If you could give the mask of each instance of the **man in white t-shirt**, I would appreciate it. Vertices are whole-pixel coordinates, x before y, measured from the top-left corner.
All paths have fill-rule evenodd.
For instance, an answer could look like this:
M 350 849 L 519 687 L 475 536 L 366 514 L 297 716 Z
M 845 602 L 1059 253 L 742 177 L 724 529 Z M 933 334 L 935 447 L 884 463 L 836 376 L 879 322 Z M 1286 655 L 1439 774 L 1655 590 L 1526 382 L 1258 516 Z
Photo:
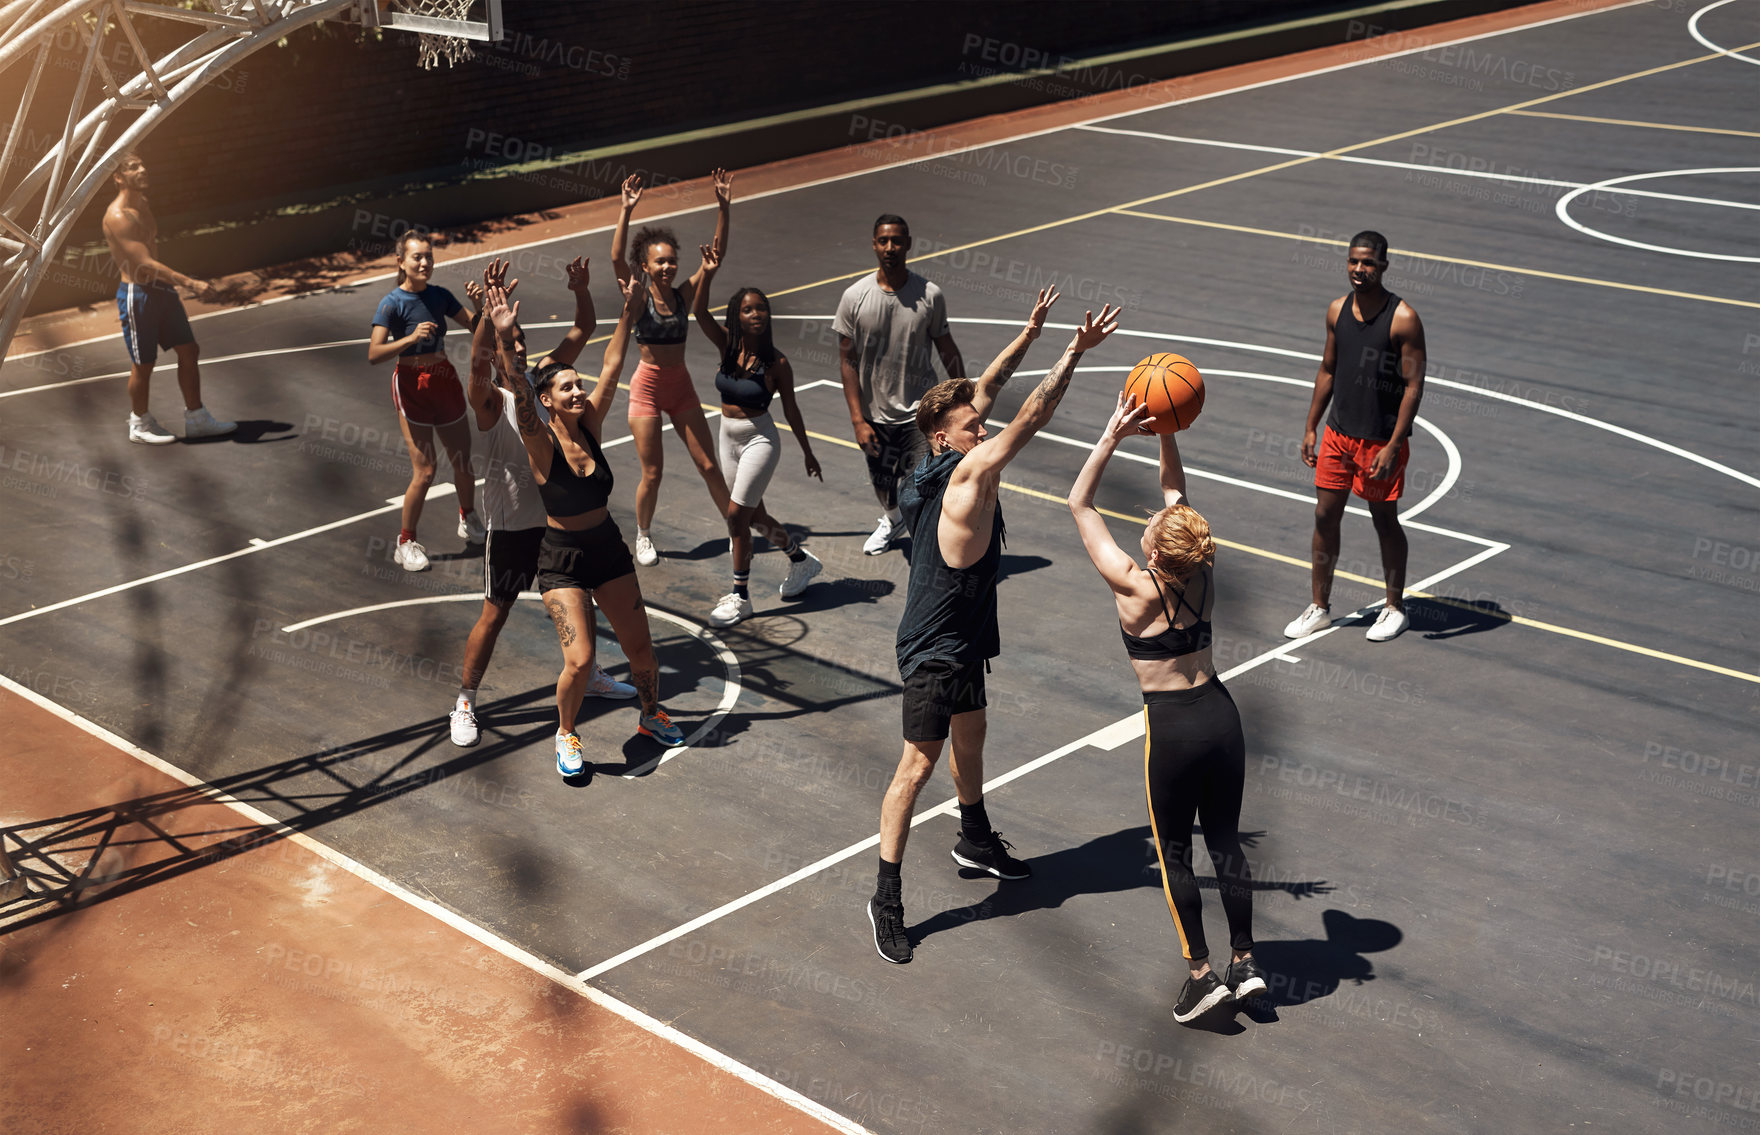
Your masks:
M 450 716 L 452 741 L 463 748 L 476 745 L 481 735 L 475 713 L 475 697 L 501 630 L 515 601 L 536 577 L 539 549 L 546 526 L 546 515 L 515 420 L 515 399 L 508 381 L 525 381 L 524 334 L 520 331 L 516 352 L 523 372 L 512 378 L 503 372 L 498 359 L 493 363 L 494 384 L 489 381 L 494 335 L 487 319 L 479 321 L 474 341 L 467 397 L 476 434 L 473 449 L 485 479 L 480 502 L 488 530 L 484 548 L 485 576 L 484 605 L 467 642 L 462 669 L 462 686 Z M 575 294 L 576 316 L 562 343 L 545 358 L 572 367 L 597 325 L 584 259 L 577 258 L 567 265 L 568 287 Z M 636 696 L 635 686 L 610 679 L 595 663 L 588 685 L 588 695 L 626 699 Z
M 962 357 L 949 330 L 944 295 L 938 286 L 905 267 L 912 241 L 907 223 L 898 215 L 882 214 L 875 222 L 872 241 L 879 268 L 850 285 L 839 302 L 833 328 L 839 336 L 841 377 L 856 441 L 866 456 L 869 475 L 884 513 L 862 549 L 867 555 L 881 555 L 905 530 L 897 499 L 897 483 L 927 455 L 925 436 L 916 428 L 916 410 L 923 393 L 940 381 L 933 364 L 933 353 L 938 353 L 948 378 L 965 378 Z

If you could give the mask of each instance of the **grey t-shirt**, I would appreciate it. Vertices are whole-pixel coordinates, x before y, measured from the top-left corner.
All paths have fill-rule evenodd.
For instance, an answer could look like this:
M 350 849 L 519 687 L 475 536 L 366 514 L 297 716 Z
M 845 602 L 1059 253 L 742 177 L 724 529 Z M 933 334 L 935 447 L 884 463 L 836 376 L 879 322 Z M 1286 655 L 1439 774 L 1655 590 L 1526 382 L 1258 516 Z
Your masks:
M 939 380 L 935 366 L 934 340 L 948 333 L 945 299 L 939 286 L 910 271 L 905 284 L 896 293 L 882 290 L 874 272 L 865 275 L 844 291 L 835 316 L 834 331 L 853 341 L 861 404 L 866 417 L 873 422 L 892 425 L 914 422 L 916 406 L 924 393 Z

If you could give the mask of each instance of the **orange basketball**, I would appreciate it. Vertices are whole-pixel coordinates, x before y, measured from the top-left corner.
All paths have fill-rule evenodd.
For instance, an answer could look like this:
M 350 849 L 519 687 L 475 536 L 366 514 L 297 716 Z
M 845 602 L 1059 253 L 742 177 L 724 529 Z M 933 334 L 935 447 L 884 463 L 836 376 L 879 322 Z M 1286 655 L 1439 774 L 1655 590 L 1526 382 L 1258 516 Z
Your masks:
M 1139 403 L 1146 404 L 1155 420 L 1149 427 L 1157 433 L 1169 433 L 1188 428 L 1202 410 L 1205 398 L 1204 384 L 1201 374 L 1189 360 L 1175 353 L 1157 353 L 1141 361 L 1130 372 L 1125 389 L 1126 395 L 1135 395 Z

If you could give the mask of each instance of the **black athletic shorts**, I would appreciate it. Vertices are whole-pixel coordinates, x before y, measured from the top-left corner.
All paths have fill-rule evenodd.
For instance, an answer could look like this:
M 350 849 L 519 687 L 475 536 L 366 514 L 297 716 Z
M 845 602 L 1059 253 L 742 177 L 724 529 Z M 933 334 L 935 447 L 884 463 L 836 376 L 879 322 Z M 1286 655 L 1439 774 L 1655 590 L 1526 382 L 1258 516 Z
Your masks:
M 962 663 L 944 659 L 930 659 L 921 662 L 903 684 L 903 740 L 909 742 L 942 741 L 948 737 L 951 716 L 986 708 L 984 660 Z
M 510 604 L 531 585 L 537 574 L 541 546 L 547 527 L 541 527 L 513 530 L 495 530 L 492 525 L 487 534 L 484 557 L 485 569 L 484 598 L 499 605 Z
M 585 531 L 567 531 L 551 527 L 544 528 L 538 562 L 537 586 L 540 592 L 571 588 L 592 591 L 603 584 L 635 572 L 634 561 L 615 521 L 608 517 L 602 524 Z

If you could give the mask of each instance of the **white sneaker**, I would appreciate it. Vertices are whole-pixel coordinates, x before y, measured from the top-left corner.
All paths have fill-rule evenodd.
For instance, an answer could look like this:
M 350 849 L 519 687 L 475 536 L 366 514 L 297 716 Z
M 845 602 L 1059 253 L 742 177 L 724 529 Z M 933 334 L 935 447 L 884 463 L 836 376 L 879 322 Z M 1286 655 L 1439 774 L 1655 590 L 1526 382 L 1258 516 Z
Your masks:
M 468 513 L 461 513 L 458 528 L 458 536 L 469 544 L 483 544 L 486 540 L 486 528 L 474 510 Z
M 459 699 L 450 715 L 450 733 L 453 744 L 460 747 L 471 747 L 476 745 L 480 738 L 479 727 L 473 711 L 466 703 Z
M 1409 617 L 1401 610 L 1389 607 L 1384 607 L 1364 636 L 1371 642 L 1385 642 L 1397 637 L 1409 628 Z
M 804 559 L 791 563 L 787 576 L 778 589 L 782 599 L 794 599 L 805 592 L 811 580 L 822 572 L 823 568 L 822 562 L 809 551 L 803 550 Z
M 1317 604 L 1310 604 L 1303 613 L 1284 627 L 1283 633 L 1286 638 L 1297 639 L 1305 637 L 1330 626 L 1332 621 L 1328 608 L 1322 607 Z
M 714 625 L 720 627 L 731 626 L 753 615 L 751 599 L 730 593 L 722 597 L 709 616 L 709 621 Z
M 586 690 L 588 696 L 618 699 L 633 699 L 637 693 L 635 686 L 612 679 L 595 663 Z
M 419 572 L 429 568 L 429 560 L 422 545 L 413 540 L 399 542 L 392 558 L 408 572 Z
M 151 414 L 138 415 L 131 413 L 129 417 L 128 436 L 129 441 L 142 444 L 161 445 L 173 443 L 178 439 L 162 427 Z
M 876 529 L 865 542 L 862 549 L 865 555 L 875 556 L 883 554 L 893 542 L 895 535 L 893 522 L 883 515 L 879 520 Z
M 193 411 L 185 411 L 186 440 L 204 437 L 228 435 L 237 429 L 237 422 L 216 420 L 204 405 Z
M 659 556 L 651 540 L 647 535 L 638 532 L 635 545 L 635 560 L 638 565 L 645 566 L 653 566 L 658 562 Z
M 583 745 L 576 734 L 558 732 L 555 747 L 558 773 L 566 779 L 583 773 L 585 767 Z

